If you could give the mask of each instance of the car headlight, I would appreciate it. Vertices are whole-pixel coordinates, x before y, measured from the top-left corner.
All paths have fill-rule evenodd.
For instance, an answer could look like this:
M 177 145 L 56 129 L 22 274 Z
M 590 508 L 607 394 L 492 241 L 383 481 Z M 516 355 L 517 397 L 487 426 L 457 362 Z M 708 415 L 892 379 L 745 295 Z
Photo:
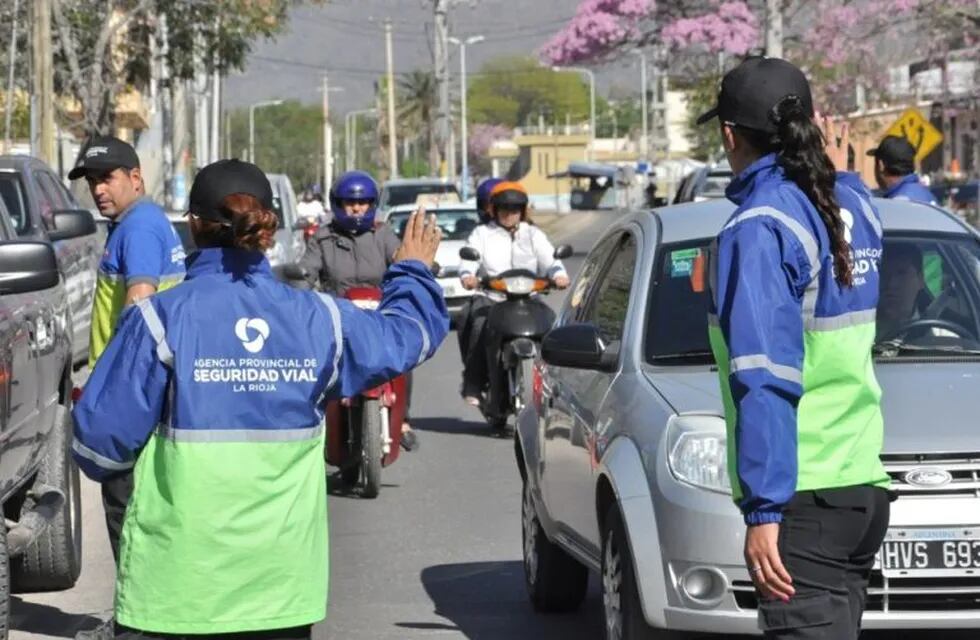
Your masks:
M 674 476 L 682 482 L 707 490 L 720 493 L 732 494 L 727 465 L 727 441 L 723 420 L 716 416 L 696 415 L 674 416 L 668 427 L 668 444 L 669 448 L 668 465 Z

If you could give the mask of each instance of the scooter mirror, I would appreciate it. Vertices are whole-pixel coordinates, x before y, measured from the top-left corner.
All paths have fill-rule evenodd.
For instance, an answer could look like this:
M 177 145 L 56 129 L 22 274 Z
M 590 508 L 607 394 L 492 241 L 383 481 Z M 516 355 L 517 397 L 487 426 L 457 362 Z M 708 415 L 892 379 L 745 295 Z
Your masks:
M 462 247 L 459 252 L 459 255 L 461 259 L 469 261 L 479 261 L 481 258 L 480 252 L 475 249 L 467 246 L 468 247 Z
M 554 259 L 564 259 L 569 257 L 573 255 L 573 248 L 567 244 L 563 244 L 555 248 L 554 255 Z
M 283 265 L 282 272 L 283 277 L 287 280 L 304 280 L 307 274 L 306 270 L 298 264 L 294 263 Z

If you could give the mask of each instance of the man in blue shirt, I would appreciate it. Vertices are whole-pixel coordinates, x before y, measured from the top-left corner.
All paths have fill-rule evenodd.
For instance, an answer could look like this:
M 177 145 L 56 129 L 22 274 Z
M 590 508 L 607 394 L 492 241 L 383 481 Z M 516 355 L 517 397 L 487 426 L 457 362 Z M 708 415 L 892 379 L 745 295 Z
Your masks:
M 898 136 L 886 136 L 877 147 L 868 151 L 867 155 L 875 157 L 875 177 L 884 198 L 911 200 L 936 205 L 935 195 L 920 181 L 919 177 L 915 172 L 915 149 L 906 138 Z

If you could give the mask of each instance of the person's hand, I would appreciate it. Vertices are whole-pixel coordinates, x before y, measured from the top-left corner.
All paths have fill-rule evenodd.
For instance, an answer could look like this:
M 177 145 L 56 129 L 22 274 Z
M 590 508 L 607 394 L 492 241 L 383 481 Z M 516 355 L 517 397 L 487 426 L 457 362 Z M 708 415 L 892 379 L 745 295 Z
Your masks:
M 753 582 L 764 598 L 788 601 L 795 592 L 791 577 L 782 563 L 777 544 L 780 524 L 771 522 L 770 524 L 752 525 L 748 527 L 746 532 L 744 554 L 746 564 Z
M 427 267 L 431 267 L 441 240 L 441 231 L 437 224 L 436 215 L 431 215 L 426 220 L 426 213 L 423 207 L 411 214 L 406 225 L 402 244 L 395 253 L 393 258 L 395 262 L 407 260 L 417 260 L 423 262 Z
M 556 288 L 561 289 L 566 289 L 570 284 L 570 278 L 566 275 L 561 274 L 554 277 L 553 281 Z
M 849 125 L 845 122 L 841 123 L 839 129 L 831 117 L 818 115 L 816 116 L 817 122 L 823 133 L 825 142 L 825 152 L 837 171 L 848 171 Z
M 460 278 L 463 286 L 465 289 L 472 290 L 477 288 L 479 284 L 479 281 L 477 277 L 473 275 L 465 275 Z

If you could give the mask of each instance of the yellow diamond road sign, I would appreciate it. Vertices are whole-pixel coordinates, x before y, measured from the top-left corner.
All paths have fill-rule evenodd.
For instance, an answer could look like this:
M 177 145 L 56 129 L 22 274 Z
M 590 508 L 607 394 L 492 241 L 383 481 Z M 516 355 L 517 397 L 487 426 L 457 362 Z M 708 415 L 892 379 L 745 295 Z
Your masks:
M 916 150 L 916 161 L 920 161 L 941 143 L 943 139 L 942 133 L 926 119 L 918 109 L 908 108 L 901 116 L 886 132 L 886 136 L 898 136 L 906 138 Z

